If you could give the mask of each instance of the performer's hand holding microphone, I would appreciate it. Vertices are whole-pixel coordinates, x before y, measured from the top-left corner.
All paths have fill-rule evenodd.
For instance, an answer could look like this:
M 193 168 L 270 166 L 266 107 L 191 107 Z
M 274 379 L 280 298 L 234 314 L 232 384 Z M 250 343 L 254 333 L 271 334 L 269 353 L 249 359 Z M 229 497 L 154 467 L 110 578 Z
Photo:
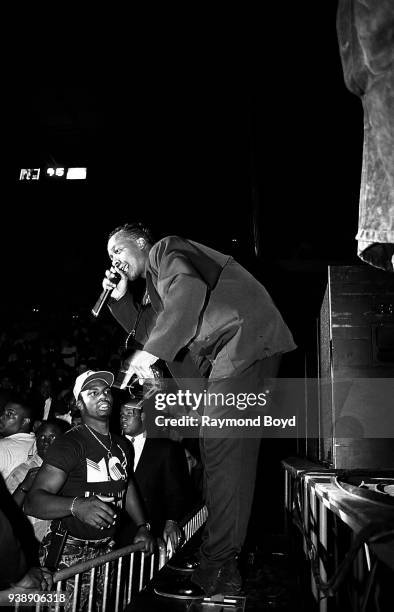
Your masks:
M 115 262 L 111 268 L 105 272 L 105 277 L 102 283 L 103 290 L 91 312 L 96 318 L 100 313 L 102 308 L 111 296 L 116 300 L 121 299 L 125 294 L 127 290 L 128 278 L 126 273 L 128 269 L 128 263 Z M 140 383 L 143 384 L 144 380 L 155 380 L 155 375 L 151 367 L 159 358 L 143 350 L 135 350 L 132 355 L 125 360 L 121 372 L 121 381 L 115 381 L 114 386 L 123 389 L 127 386 L 133 376 L 136 376 Z
M 111 296 L 116 300 L 122 299 L 127 290 L 127 285 L 128 281 L 126 273 L 127 269 L 127 264 L 120 264 L 120 262 L 116 262 L 110 269 L 105 272 L 105 277 L 102 283 L 103 290 L 91 312 L 96 317 L 98 317 L 103 307 Z

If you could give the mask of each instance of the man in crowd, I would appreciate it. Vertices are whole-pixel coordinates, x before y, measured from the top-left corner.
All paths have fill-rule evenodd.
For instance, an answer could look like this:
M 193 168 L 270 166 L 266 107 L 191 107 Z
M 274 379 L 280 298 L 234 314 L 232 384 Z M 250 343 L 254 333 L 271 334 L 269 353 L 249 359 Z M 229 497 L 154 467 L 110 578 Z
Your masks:
M 37 452 L 13 470 L 6 481 L 7 488 L 13 495 L 15 503 L 22 508 L 27 493 L 28 493 L 45 458 L 50 445 L 55 441 L 58 436 L 62 435 L 71 428 L 66 423 L 58 419 L 43 421 L 36 433 L 36 442 Z M 49 521 L 38 519 L 34 517 L 28 517 L 33 525 L 35 536 L 40 543 L 49 527 Z
M 82 417 L 82 425 L 75 427 L 59 438 L 49 447 L 46 457 L 26 498 L 24 509 L 27 514 L 44 519 L 59 519 L 52 523 L 51 531 L 44 537 L 41 548 L 41 562 L 51 567 L 50 559 L 58 552 L 54 549 L 56 542 L 55 531 L 68 531 L 58 568 L 67 567 L 77 562 L 84 561 L 109 552 L 113 546 L 113 540 L 124 504 L 137 527 L 134 543 L 143 543 L 145 553 L 153 552 L 153 543 L 133 480 L 128 478 L 132 470 L 132 454 L 129 444 L 124 438 L 110 432 L 109 423 L 113 402 L 111 388 L 114 378 L 112 373 L 104 371 L 87 371 L 76 378 L 73 392 Z M 89 593 L 89 573 L 84 573 L 82 579 L 80 609 L 86 609 Z M 96 604 L 101 600 L 105 570 L 101 568 L 98 572 L 96 587 Z M 67 606 L 71 606 L 74 586 L 74 581 L 70 579 L 67 583 Z
M 165 542 L 170 542 L 174 551 L 177 547 L 181 537 L 181 531 L 178 522 L 186 513 L 190 485 L 187 464 L 185 454 L 180 444 L 166 438 L 151 438 L 147 433 L 145 422 L 145 413 L 138 399 L 131 399 L 121 406 L 120 419 L 120 425 L 122 432 L 133 445 L 134 449 L 134 469 L 135 477 L 148 516 L 155 536 L 163 538 Z M 126 525 L 122 530 L 119 542 L 123 545 L 129 544 L 130 525 Z
M 23 399 L 15 396 L 9 398 L 2 411 L 0 418 L 0 472 L 4 479 L 6 480 L 12 471 L 20 464 L 24 462 L 32 455 L 36 453 L 35 436 L 32 430 L 34 419 L 33 409 L 25 403 Z
M 152 379 L 151 366 L 159 359 L 164 360 L 175 379 L 182 386 L 182 378 L 193 378 L 196 372 L 206 379 L 209 393 L 263 392 L 267 378 L 276 377 L 281 355 L 296 348 L 292 336 L 265 288 L 231 257 L 198 243 L 175 236 L 169 236 L 155 243 L 148 229 L 138 222 L 117 228 L 110 235 L 107 247 L 112 266 L 103 281 L 103 288 L 111 290 L 110 310 L 126 331 L 140 342 L 142 350 L 137 349 L 128 361 L 123 387 L 135 373 L 139 379 Z M 221 431 L 212 436 L 202 429 L 201 452 L 205 471 L 208 517 L 200 553 L 200 564 L 192 576 L 192 583 L 155 592 L 176 597 L 228 594 L 235 595 L 241 591 L 241 579 L 236 561 L 245 539 L 253 496 L 259 439 L 231 435 L 226 438 Z M 128 286 L 139 278 L 145 279 L 146 291 L 140 306 L 135 303 Z M 227 407 L 206 405 L 202 408 L 207 416 L 228 416 Z M 111 279 L 117 271 L 121 280 L 115 284 Z

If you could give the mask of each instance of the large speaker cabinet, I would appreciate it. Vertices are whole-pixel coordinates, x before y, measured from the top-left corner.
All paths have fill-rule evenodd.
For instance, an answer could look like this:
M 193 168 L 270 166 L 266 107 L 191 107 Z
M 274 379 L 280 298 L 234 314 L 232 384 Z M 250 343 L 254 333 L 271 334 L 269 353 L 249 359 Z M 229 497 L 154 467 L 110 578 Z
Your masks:
M 320 313 L 318 330 L 319 362 L 319 460 L 333 469 L 394 469 L 394 275 L 366 266 L 329 266 L 327 286 Z

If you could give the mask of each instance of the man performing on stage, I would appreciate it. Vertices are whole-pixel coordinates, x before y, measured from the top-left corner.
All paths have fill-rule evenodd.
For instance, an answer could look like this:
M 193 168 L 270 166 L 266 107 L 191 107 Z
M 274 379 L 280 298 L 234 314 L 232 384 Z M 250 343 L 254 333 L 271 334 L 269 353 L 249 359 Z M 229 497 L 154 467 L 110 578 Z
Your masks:
M 124 386 L 134 373 L 141 379 L 152 379 L 151 366 L 159 359 L 165 361 L 176 381 L 200 376 L 210 394 L 264 389 L 264 379 L 276 377 L 281 355 L 296 348 L 291 334 L 265 288 L 233 258 L 201 244 L 175 236 L 168 236 L 154 243 L 148 230 L 140 222 L 116 228 L 109 237 L 108 250 L 112 265 L 103 282 L 104 289 L 111 290 L 110 311 L 129 334 L 135 337 L 142 347 L 130 356 Z M 200 552 L 200 562 L 189 584 L 174 584 L 174 589 L 155 590 L 160 594 L 188 599 L 219 594 L 236 596 L 241 590 L 241 580 L 237 564 L 237 559 L 245 538 L 253 498 L 259 438 L 227 437 L 202 432 L 200 441 L 205 473 L 208 516 Z M 146 291 L 140 305 L 136 304 L 131 293 L 133 281 L 141 277 L 146 280 Z M 204 406 L 204 414 L 226 417 L 227 406 Z M 116 284 L 110 281 L 114 272 L 118 272 L 122 279 Z

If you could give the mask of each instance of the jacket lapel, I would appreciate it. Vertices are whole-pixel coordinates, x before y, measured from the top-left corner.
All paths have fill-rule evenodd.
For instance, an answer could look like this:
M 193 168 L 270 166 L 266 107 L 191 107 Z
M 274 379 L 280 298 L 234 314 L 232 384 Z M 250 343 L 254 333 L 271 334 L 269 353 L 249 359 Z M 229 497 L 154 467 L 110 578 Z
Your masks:
M 152 306 L 152 307 L 156 314 L 157 314 L 163 310 L 163 306 L 162 301 L 155 287 L 152 277 L 152 273 L 150 270 L 146 270 L 146 287 Z

